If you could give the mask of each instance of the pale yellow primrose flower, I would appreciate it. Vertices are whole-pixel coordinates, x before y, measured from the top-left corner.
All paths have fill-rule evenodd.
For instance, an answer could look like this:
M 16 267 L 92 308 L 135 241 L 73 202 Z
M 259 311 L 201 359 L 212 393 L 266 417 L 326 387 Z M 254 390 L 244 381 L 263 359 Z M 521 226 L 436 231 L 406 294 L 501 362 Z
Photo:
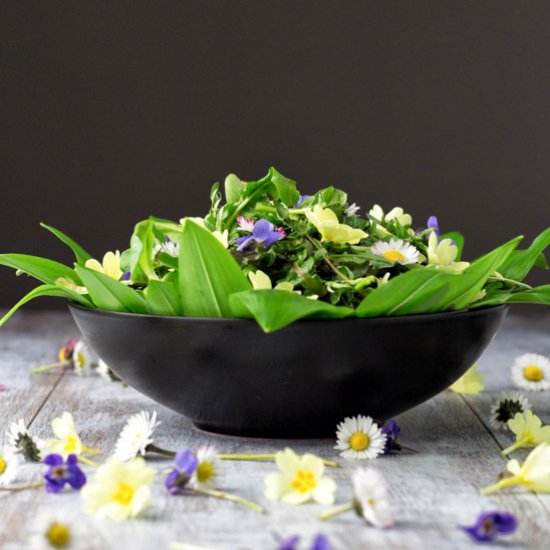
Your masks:
M 323 208 L 319 205 L 315 205 L 313 209 L 305 212 L 306 218 L 314 225 L 321 235 L 322 241 L 328 241 L 341 244 L 345 243 L 352 244 L 356 244 L 362 239 L 369 235 L 363 231 L 352 227 L 348 225 L 339 223 L 336 214 L 329 208 Z
M 458 254 L 458 247 L 452 243 L 452 239 L 442 239 L 440 242 L 434 230 L 429 234 L 428 249 L 428 264 L 437 266 L 440 270 L 457 272 L 461 272 L 469 266 L 469 262 L 454 262 Z
M 73 416 L 68 412 L 64 412 L 62 416 L 52 420 L 52 430 L 59 439 L 49 439 L 44 442 L 44 447 L 41 452 L 42 456 L 53 453 L 62 455 L 66 460 L 69 454 L 81 455 L 82 454 L 99 454 L 100 450 L 86 447 L 82 442 L 75 428 Z
M 550 443 L 550 426 L 542 426 L 542 422 L 539 417 L 534 414 L 531 410 L 527 410 L 524 414 L 516 413 L 514 417 L 508 421 L 508 426 L 512 432 L 516 435 L 516 442 L 506 449 L 502 451 L 502 454 L 507 454 L 516 449 L 522 447 L 533 447 L 541 443 Z
M 120 279 L 123 273 L 120 267 L 120 253 L 117 249 L 116 253 L 110 252 L 106 253 L 103 258 L 102 263 L 94 259 L 90 259 L 86 261 L 85 266 L 87 268 L 97 272 L 102 273 L 116 280 Z
M 449 387 L 449 389 L 456 393 L 463 394 L 476 394 L 481 393 L 484 389 L 484 376 L 477 372 L 478 368 L 478 364 L 474 364 L 462 377 Z
M 325 466 L 321 458 L 309 453 L 299 456 L 290 448 L 275 454 L 275 461 L 280 471 L 268 474 L 265 479 L 265 496 L 271 500 L 280 500 L 286 503 L 295 505 L 304 503 L 311 499 L 320 504 L 332 504 L 334 500 L 334 493 L 336 489 L 336 483 L 331 479 L 323 476 Z
M 542 443 L 535 448 L 528 456 L 521 467 L 517 460 L 510 460 L 507 464 L 507 468 L 513 477 L 504 478 L 497 483 L 482 490 L 481 494 L 486 495 L 507 487 L 521 485 L 529 490 L 540 493 L 550 493 L 550 445 L 547 443 Z
M 98 518 L 105 518 L 120 521 L 137 516 L 145 507 L 149 506 L 151 499 L 151 485 L 156 473 L 155 469 L 147 466 L 143 458 L 139 457 L 129 462 L 125 463 L 112 458 L 105 463 L 98 467 L 94 480 L 86 484 L 80 492 L 85 503 L 85 511 Z
M 212 233 L 221 244 L 227 249 L 229 245 L 228 235 L 228 231 L 227 229 L 223 231 L 223 233 L 217 230 L 213 231 Z
M 257 272 L 249 272 L 248 277 L 252 285 L 254 290 L 264 290 L 273 288 L 271 280 L 267 274 L 260 270 L 255 271 Z M 289 282 L 282 282 L 275 285 L 275 290 L 288 291 L 295 292 L 298 294 L 302 293 L 299 291 L 294 291 L 294 285 Z
M 412 217 L 404 212 L 403 208 L 399 207 L 395 207 L 386 214 L 385 215 L 383 209 L 376 203 L 369 212 L 369 216 L 378 222 L 375 229 L 375 233 L 379 236 L 383 237 L 391 235 L 388 230 L 380 224 L 385 221 L 389 222 L 396 219 L 402 226 L 410 226 L 412 223 Z

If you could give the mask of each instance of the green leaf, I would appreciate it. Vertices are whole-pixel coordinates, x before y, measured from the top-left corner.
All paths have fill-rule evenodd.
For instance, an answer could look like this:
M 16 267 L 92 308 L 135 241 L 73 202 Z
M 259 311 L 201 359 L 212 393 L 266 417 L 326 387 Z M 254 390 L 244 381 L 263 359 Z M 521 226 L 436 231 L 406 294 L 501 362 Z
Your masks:
M 73 269 L 58 262 L 44 258 L 30 255 L 18 254 L 0 254 L 0 265 L 4 265 L 21 271 L 47 284 L 54 285 L 59 278 L 69 278 L 75 281 L 75 283 L 80 284 L 79 280 Z
M 507 303 L 528 303 L 550 305 L 550 285 L 544 285 L 528 290 L 517 292 L 511 292 L 508 290 L 497 290 L 487 294 L 487 296 L 471 305 L 472 308 L 484 307 Z
M 153 266 L 153 249 L 155 241 L 155 236 L 153 231 L 154 222 L 151 218 L 138 223 L 135 227 L 130 244 L 130 251 L 131 277 L 133 281 L 146 282 L 150 279 L 154 280 L 158 279 Z
M 271 167 L 269 173 L 273 187 L 270 190 L 271 194 L 276 198 L 280 199 L 288 208 L 292 207 L 299 200 L 299 192 L 296 188 L 296 182 L 284 176 L 273 167 Z
M 79 265 L 84 265 L 87 260 L 93 257 L 72 239 L 65 234 L 59 230 L 55 228 L 44 223 L 40 223 L 41 226 L 49 231 L 57 237 L 61 241 L 65 244 L 70 247 L 74 254 Z
M 177 284 L 177 273 L 173 272 L 166 279 L 161 281 L 151 280 L 144 292 L 149 312 L 158 315 L 163 315 L 178 316 L 182 315 L 181 300 Z
M 549 269 L 549 265 L 546 258 L 544 253 L 541 253 L 537 258 L 534 264 L 534 266 L 539 268 L 542 269 L 547 270 Z
M 440 235 L 440 240 L 445 239 L 450 239 L 454 241 L 457 247 L 458 251 L 457 258 L 456 256 L 456 261 L 460 261 L 461 259 L 464 246 L 464 236 L 459 232 L 454 231 L 452 232 L 448 232 L 444 234 Z
M 114 311 L 138 313 L 147 313 L 147 307 L 143 295 L 124 284 L 106 275 L 80 266 L 76 266 L 76 270 L 88 292 L 92 301 L 98 308 L 106 310 Z
M 232 304 L 246 308 L 266 333 L 275 331 L 303 318 L 330 318 L 334 319 L 348 317 L 354 314 L 352 309 L 341 306 L 334 306 L 322 301 L 309 299 L 291 292 L 278 290 L 251 290 L 234 294 L 230 298 Z
M 243 189 L 243 185 L 240 179 L 234 174 L 229 174 L 225 179 L 224 185 L 226 200 L 227 203 L 236 203 L 241 198 L 241 194 Z
M 533 266 L 540 261 L 540 256 L 550 243 L 550 226 L 536 237 L 532 243 L 527 249 L 515 251 L 499 269 L 498 271 L 506 278 L 518 281 L 523 281 Z
M 189 219 L 184 219 L 180 245 L 179 268 L 179 288 L 182 301 L 182 309 L 185 316 L 213 317 L 228 317 L 239 316 L 243 311 L 233 311 L 229 302 L 230 294 L 250 289 L 251 286 L 236 261 L 215 236 Z

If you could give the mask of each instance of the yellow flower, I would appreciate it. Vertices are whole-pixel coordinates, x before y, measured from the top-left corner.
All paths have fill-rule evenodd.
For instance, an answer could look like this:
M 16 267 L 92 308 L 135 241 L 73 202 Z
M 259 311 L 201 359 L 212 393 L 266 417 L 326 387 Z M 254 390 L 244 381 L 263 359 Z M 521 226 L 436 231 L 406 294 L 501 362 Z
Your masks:
M 513 445 L 502 451 L 502 454 L 507 454 L 516 449 L 522 447 L 533 447 L 541 443 L 550 443 L 550 426 L 546 426 L 542 427 L 542 422 L 539 417 L 535 415 L 532 411 L 528 410 L 524 414 L 517 412 L 513 418 L 508 421 L 508 426 L 512 432 L 516 435 L 516 441 Z
M 212 232 L 212 233 L 221 244 L 227 249 L 229 244 L 228 237 L 228 231 L 227 229 L 222 232 L 221 232 L 217 230 Z
M 317 229 L 321 235 L 323 241 L 330 241 L 336 243 L 341 243 L 356 244 L 362 239 L 368 236 L 364 231 L 357 229 L 345 224 L 340 224 L 336 215 L 330 208 L 323 208 L 319 205 L 315 205 L 313 209 L 305 212 L 307 218 Z
M 150 504 L 151 496 L 151 485 L 155 476 L 155 469 L 147 466 L 144 459 L 140 457 L 134 459 L 130 462 L 125 463 L 113 458 L 98 467 L 94 480 L 85 485 L 81 491 L 85 504 L 85 511 L 98 518 L 105 518 L 120 521 L 136 516 L 146 507 Z
M 482 490 L 481 494 L 486 495 L 497 491 L 503 488 L 520 485 L 531 491 L 542 493 L 550 493 L 550 445 L 547 443 L 542 443 L 535 448 L 528 456 L 522 467 L 517 460 L 510 460 L 507 465 L 508 470 L 513 476 L 501 480 L 495 484 Z
M 465 394 L 476 394 L 482 392 L 484 388 L 484 376 L 477 372 L 478 365 L 474 364 L 462 377 L 448 388 L 456 393 Z
M 68 412 L 64 412 L 62 416 L 52 420 L 52 429 L 54 433 L 59 439 L 52 439 L 44 441 L 44 449 L 41 451 L 43 456 L 53 453 L 62 455 L 65 459 L 71 454 L 80 455 L 84 453 L 89 454 L 99 454 L 100 450 L 86 447 L 82 442 L 75 428 L 73 416 Z
M 442 239 L 440 242 L 434 230 L 429 235 L 428 250 L 428 264 L 437 266 L 439 269 L 447 271 L 461 272 L 469 266 L 469 262 L 454 262 L 458 254 L 458 247 L 452 243 L 452 239 Z
M 120 267 L 120 253 L 118 250 L 114 253 L 109 251 L 105 254 L 101 263 L 94 259 L 90 259 L 86 261 L 85 266 L 87 268 L 106 275 L 114 279 L 119 280 L 123 274 Z
M 323 477 L 324 467 L 322 459 L 312 454 L 307 453 L 299 457 L 293 450 L 287 448 L 284 451 L 276 453 L 275 461 L 280 471 L 269 474 L 265 479 L 265 496 L 271 500 L 280 500 L 288 504 L 301 504 L 311 499 L 321 504 L 332 504 L 334 500 L 334 493 L 336 489 L 336 483 L 328 477 Z
M 381 237 L 385 237 L 390 235 L 389 231 L 382 225 L 381 225 L 384 221 L 389 222 L 393 220 L 397 220 L 401 226 L 410 226 L 412 223 L 412 217 L 404 212 L 403 208 L 399 207 L 395 207 L 386 214 L 385 215 L 383 209 L 376 203 L 369 212 L 369 217 L 375 220 L 377 223 L 375 230 L 376 234 Z M 413 230 L 412 234 L 414 234 Z
M 260 270 L 255 271 L 257 272 L 249 272 L 248 277 L 251 282 L 254 289 L 257 290 L 264 290 L 273 288 L 271 280 L 267 274 Z M 300 290 L 295 292 L 293 283 L 287 282 L 282 282 L 275 285 L 275 290 L 287 291 L 294 292 L 297 294 L 301 294 Z

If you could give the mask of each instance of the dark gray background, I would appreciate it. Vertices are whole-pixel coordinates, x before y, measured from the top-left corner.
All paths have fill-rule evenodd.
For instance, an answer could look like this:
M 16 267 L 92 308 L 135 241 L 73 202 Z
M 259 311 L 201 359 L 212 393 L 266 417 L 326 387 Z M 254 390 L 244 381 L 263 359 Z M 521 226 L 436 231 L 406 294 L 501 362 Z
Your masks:
M 466 236 L 468 258 L 523 232 L 529 239 L 549 224 L 550 172 L 550 2 L 495 1 L 349 2 L 269 1 L 82 2 L 68 1 L 31 2 L 4 0 L 0 6 L 1 45 L 0 62 L 0 251 L 34 253 L 70 262 L 70 254 L 37 224 L 41 220 L 60 227 L 95 254 L 126 246 L 134 223 L 150 214 L 174 218 L 205 213 L 210 185 L 233 170 L 246 180 L 262 176 L 271 164 L 298 181 L 304 193 L 331 184 L 345 189 L 364 208 L 377 201 L 387 208 L 400 204 L 413 214 L 418 226 L 431 214 L 437 214 L 444 230 L 462 229 Z M 0 305 L 12 304 L 32 284 L 7 269 L 0 268 Z

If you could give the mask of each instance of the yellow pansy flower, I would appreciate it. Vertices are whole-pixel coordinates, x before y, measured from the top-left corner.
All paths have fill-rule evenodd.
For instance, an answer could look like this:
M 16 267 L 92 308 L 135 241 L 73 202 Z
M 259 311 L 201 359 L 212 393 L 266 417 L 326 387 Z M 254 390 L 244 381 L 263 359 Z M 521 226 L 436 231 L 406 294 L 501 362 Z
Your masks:
M 461 272 L 469 266 L 469 262 L 454 262 L 458 254 L 458 247 L 454 245 L 451 239 L 442 239 L 440 242 L 434 230 L 429 234 L 428 249 L 428 264 L 437 266 L 439 269 L 447 271 Z
M 336 214 L 329 208 L 323 208 L 319 205 L 315 205 L 313 209 L 305 212 L 306 216 L 312 225 L 314 225 L 321 235 L 322 241 L 328 241 L 341 244 L 356 244 L 362 239 L 369 235 L 363 231 L 352 227 L 348 225 L 339 223 Z
M 85 266 L 87 268 L 97 272 L 102 273 L 116 280 L 120 279 L 123 273 L 120 267 L 120 253 L 118 250 L 114 253 L 109 251 L 105 254 L 101 263 L 93 258 L 86 261 Z
M 550 443 L 550 426 L 542 426 L 542 422 L 539 417 L 535 415 L 532 411 L 528 410 L 524 414 L 517 412 L 513 418 L 508 421 L 508 426 L 512 432 L 516 435 L 516 441 L 514 444 L 502 451 L 502 454 L 507 454 L 516 449 L 522 447 L 533 447 L 541 443 Z
M 474 364 L 462 377 L 448 388 L 456 393 L 465 394 L 477 394 L 483 391 L 484 387 L 484 376 L 477 372 L 478 368 L 478 364 Z

